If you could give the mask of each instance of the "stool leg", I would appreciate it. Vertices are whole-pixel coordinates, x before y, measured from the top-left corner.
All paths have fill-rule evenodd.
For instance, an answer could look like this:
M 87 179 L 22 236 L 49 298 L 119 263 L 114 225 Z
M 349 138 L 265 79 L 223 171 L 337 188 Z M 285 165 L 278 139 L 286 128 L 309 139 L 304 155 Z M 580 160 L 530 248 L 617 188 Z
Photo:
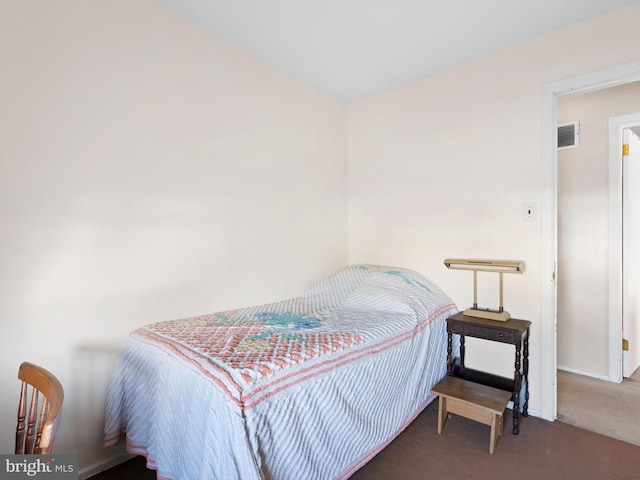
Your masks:
M 441 434 L 444 427 L 445 422 L 447 418 L 447 402 L 445 396 L 439 395 L 438 422 L 438 434 Z
M 490 442 L 489 451 L 490 455 L 494 453 L 494 449 L 497 442 L 499 426 L 498 425 L 498 415 L 493 414 L 491 424 Z

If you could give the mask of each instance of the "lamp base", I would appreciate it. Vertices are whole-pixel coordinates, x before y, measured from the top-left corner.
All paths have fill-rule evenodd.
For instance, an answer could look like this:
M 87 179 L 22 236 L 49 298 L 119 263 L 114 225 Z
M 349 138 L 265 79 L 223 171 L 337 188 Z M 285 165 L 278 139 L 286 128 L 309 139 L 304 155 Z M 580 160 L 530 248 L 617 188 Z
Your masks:
M 472 308 L 464 310 L 463 314 L 467 316 L 489 319 L 499 321 L 506 321 L 511 318 L 509 313 L 505 311 L 487 309 Z

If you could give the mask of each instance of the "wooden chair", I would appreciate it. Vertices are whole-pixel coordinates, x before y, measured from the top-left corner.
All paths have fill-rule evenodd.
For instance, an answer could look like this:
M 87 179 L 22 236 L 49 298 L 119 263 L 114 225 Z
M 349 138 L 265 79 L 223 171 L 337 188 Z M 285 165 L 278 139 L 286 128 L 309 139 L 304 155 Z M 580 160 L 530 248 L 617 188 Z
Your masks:
M 18 377 L 22 382 L 18 412 L 15 450 L 15 454 L 51 454 L 53 450 L 53 444 L 61 414 L 64 395 L 63 387 L 57 378 L 47 370 L 28 362 L 23 362 L 19 368 Z M 31 398 L 28 404 L 29 389 Z

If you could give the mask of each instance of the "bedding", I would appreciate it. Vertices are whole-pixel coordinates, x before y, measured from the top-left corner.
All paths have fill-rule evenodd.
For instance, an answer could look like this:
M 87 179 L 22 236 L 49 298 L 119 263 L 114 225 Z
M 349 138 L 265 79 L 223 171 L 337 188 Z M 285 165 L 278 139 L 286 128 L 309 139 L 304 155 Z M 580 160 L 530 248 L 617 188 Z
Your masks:
M 409 269 L 355 264 L 317 283 L 299 296 L 279 302 L 147 325 L 132 332 L 122 349 L 109 386 L 106 403 L 105 446 L 115 445 L 123 435 L 129 453 L 145 455 L 149 467 L 157 470 L 158 478 L 177 480 L 324 479 L 348 478 L 400 433 L 434 398 L 429 391 L 446 373 L 446 318 L 458 311 L 449 297 L 431 280 Z

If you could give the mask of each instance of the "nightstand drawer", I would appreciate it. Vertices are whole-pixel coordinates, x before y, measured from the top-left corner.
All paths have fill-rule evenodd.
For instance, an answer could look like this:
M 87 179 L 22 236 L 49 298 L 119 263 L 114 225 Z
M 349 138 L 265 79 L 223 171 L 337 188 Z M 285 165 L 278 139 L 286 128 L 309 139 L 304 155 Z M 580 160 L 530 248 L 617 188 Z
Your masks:
M 480 325 L 474 325 L 466 323 L 451 323 L 451 332 L 462 335 L 467 335 L 479 338 L 508 343 L 514 343 L 516 340 L 516 333 L 512 331 L 505 331 Z
M 489 336 L 485 337 L 486 338 L 492 339 L 497 341 L 504 342 L 512 344 L 516 342 L 516 334 L 513 332 L 494 330 L 489 330 Z

